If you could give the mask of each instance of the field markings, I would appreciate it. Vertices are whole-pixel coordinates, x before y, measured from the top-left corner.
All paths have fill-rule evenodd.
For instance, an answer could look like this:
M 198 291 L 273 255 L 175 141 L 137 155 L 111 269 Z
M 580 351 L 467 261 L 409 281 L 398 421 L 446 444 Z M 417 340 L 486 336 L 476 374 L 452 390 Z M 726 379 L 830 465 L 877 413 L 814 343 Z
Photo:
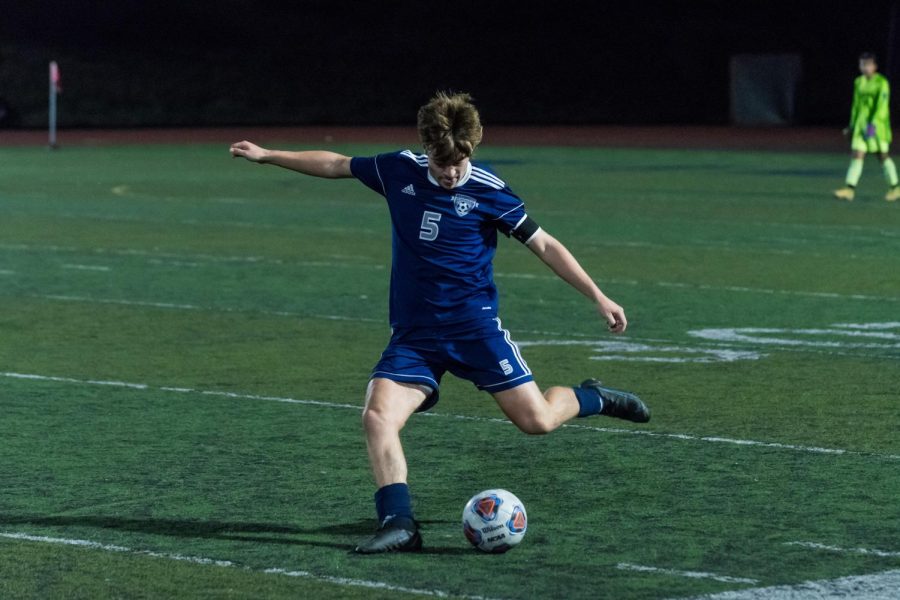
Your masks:
M 341 321 L 383 323 L 383 320 L 363 317 L 350 317 L 342 315 L 320 314 L 308 314 L 285 311 L 245 310 L 226 307 L 203 307 L 198 305 L 163 302 L 126 300 L 102 298 L 95 298 L 73 295 L 35 294 L 31 297 L 60 301 L 107 304 L 168 309 L 205 311 L 218 311 L 228 313 L 249 313 L 273 316 Z
M 814 542 L 802 541 L 793 541 L 791 542 L 786 542 L 782 545 L 801 547 L 814 550 L 818 550 L 837 553 L 867 555 L 888 558 L 900 558 L 900 551 L 890 551 L 866 548 L 846 548 L 828 545 Z
M 831 292 L 817 292 L 801 290 L 786 290 L 745 286 L 701 284 L 681 282 L 652 281 L 612 278 L 602 278 L 603 283 L 634 286 L 651 285 L 668 288 L 692 289 L 707 291 L 723 291 L 739 293 L 752 293 L 770 295 L 791 295 L 816 298 L 900 302 L 900 296 L 885 296 L 865 294 L 846 294 Z M 557 276 L 522 273 L 513 273 L 495 272 L 493 277 L 504 278 L 538 280 L 558 280 Z
M 278 575 L 315 580 L 340 586 L 357 587 L 441 598 L 464 598 L 468 600 L 490 600 L 486 597 L 453 593 L 441 590 L 413 588 L 391 584 L 386 582 L 316 574 L 308 571 L 276 567 L 257 569 L 239 564 L 232 561 L 148 550 L 134 549 L 128 547 L 86 540 L 33 535 L 27 533 L 6 531 L 0 533 L 0 537 L 12 540 L 70 546 L 101 551 L 137 555 L 182 562 L 226 568 L 233 568 L 250 572 Z
M 620 570 L 632 571 L 696 579 L 708 579 L 720 582 L 729 583 L 737 583 L 754 585 L 760 583 L 756 579 L 728 576 L 704 572 L 679 570 L 640 565 L 629 563 L 618 563 L 616 568 Z
M 83 248 L 69 246 L 14 244 L 0 244 L 0 249 L 13 250 L 63 252 L 124 256 L 137 256 L 151 258 L 167 258 L 174 259 L 173 266 L 201 262 L 272 264 L 272 265 L 329 268 L 357 268 L 377 270 L 386 270 L 385 264 L 375 263 L 363 263 L 340 261 L 297 261 L 256 256 L 237 256 L 165 252 L 135 249 Z M 634 286 L 649 285 L 663 287 L 726 292 L 797 296 L 827 299 L 887 302 L 900 302 L 900 296 L 887 296 L 867 294 L 849 294 L 833 292 L 819 292 L 803 290 L 787 290 L 746 286 L 699 284 L 680 282 L 656 281 L 642 281 L 630 279 L 602 278 L 603 283 Z M 539 280 L 558 280 L 556 276 L 552 275 L 496 271 L 493 276 L 500 278 Z
M 636 429 L 628 429 L 597 427 L 573 424 L 567 424 L 562 426 L 568 428 L 589 430 L 606 433 L 637 435 L 660 438 L 726 444 L 739 446 L 768 448 L 818 454 L 875 456 L 890 460 L 900 460 L 900 455 L 861 452 L 843 449 L 800 445 L 752 440 L 715 436 L 702 436 L 691 434 L 659 432 Z
M 553 339 L 549 340 L 523 341 L 517 342 L 520 347 L 539 346 L 588 346 L 595 354 L 589 357 L 590 360 L 601 361 L 649 362 L 658 363 L 699 363 L 703 364 L 723 362 L 733 362 L 743 360 L 758 360 L 768 355 L 755 351 L 739 350 L 722 346 L 702 347 L 687 345 L 676 345 L 657 340 L 652 345 L 638 340 L 588 340 Z
M 810 581 L 792 585 L 783 585 L 723 592 L 692 597 L 691 600 L 897 600 L 900 587 L 900 569 L 865 575 L 841 577 L 834 579 Z
M 118 305 L 176 309 L 191 310 L 203 310 L 200 306 L 195 305 L 164 302 L 142 301 L 135 301 L 99 298 L 91 298 L 80 296 L 47 294 L 49 295 L 34 295 L 33 297 L 52 300 L 74 302 L 83 302 L 103 304 L 114 304 Z
M 164 225 L 178 224 L 193 227 L 228 227 L 244 229 L 277 230 L 303 232 L 304 228 L 299 225 L 287 223 L 269 223 L 226 220 L 212 220 L 196 218 L 186 218 L 177 220 L 167 219 L 150 219 L 137 215 L 58 212 L 40 214 L 41 217 L 82 221 L 87 220 L 116 223 L 128 223 Z M 359 235 L 374 235 L 376 230 L 365 227 L 321 226 L 316 229 L 321 232 L 350 233 Z M 19 218 L 30 218 L 37 215 L 21 211 L 8 211 L 9 215 Z
M 11 270 L 7 269 L 0 269 L 0 275 L 15 275 L 16 271 Z
M 705 339 L 689 345 L 671 340 L 628 336 L 626 341 L 596 340 L 596 334 L 569 332 L 565 333 L 541 330 L 516 330 L 517 333 L 564 337 L 566 339 L 517 341 L 520 346 L 571 346 L 575 345 L 592 346 L 598 351 L 619 351 L 627 354 L 590 356 L 590 360 L 665 363 L 696 363 L 733 362 L 737 360 L 757 360 L 768 355 L 754 350 L 734 348 L 735 344 L 751 345 L 757 343 L 757 338 L 731 339 L 730 343 L 715 341 L 717 332 L 745 331 L 741 329 L 732 328 L 719 330 L 690 330 L 688 335 Z M 31 297 L 57 301 L 92 303 L 154 308 L 247 314 L 256 314 L 303 319 L 312 319 L 379 324 L 384 326 L 386 319 L 331 314 L 301 313 L 289 311 L 272 311 L 226 307 L 212 307 L 181 303 L 101 298 L 63 294 L 32 294 Z M 788 339 L 783 345 L 774 341 L 764 342 L 770 349 L 792 352 L 896 360 L 897 356 L 889 354 L 867 354 L 822 350 L 822 346 L 829 348 L 866 349 L 893 349 L 894 345 L 837 343 L 829 344 L 806 343 Z M 678 351 L 693 356 L 687 357 L 674 357 L 668 354 Z M 663 356 L 639 356 L 634 353 L 657 352 Z M 663 344 L 665 347 L 650 347 L 646 344 Z M 860 324 L 860 326 L 874 326 L 882 324 Z M 706 331 L 714 332 L 707 336 Z M 573 337 L 586 339 L 569 339 Z
M 71 246 L 16 244 L 0 244 L 0 250 L 41 251 L 67 253 L 83 253 L 99 255 L 147 258 L 151 264 L 159 264 L 159 259 L 171 259 L 170 265 L 179 266 L 200 266 L 200 263 L 230 263 L 263 264 L 317 268 L 365 268 L 375 270 L 384 270 L 386 265 L 378 263 L 359 263 L 343 260 L 327 261 L 291 260 L 252 255 L 217 255 L 198 253 L 184 253 L 126 248 L 122 249 L 108 248 L 82 248 Z
M 705 284 L 682 283 L 657 281 L 651 283 L 662 287 L 695 289 L 702 290 L 765 294 L 770 295 L 789 295 L 829 299 L 877 301 L 882 302 L 900 302 L 900 296 L 886 296 L 863 294 L 848 294 L 829 292 L 817 292 L 798 290 L 786 290 L 740 286 L 720 286 Z
M 835 229 L 837 231 L 829 236 L 833 238 L 847 239 L 846 230 L 860 231 L 866 233 L 870 232 L 882 237 L 900 237 L 900 234 L 893 230 L 883 229 L 876 225 L 857 225 L 845 224 L 801 223 L 773 222 L 756 221 L 743 221 L 743 224 L 757 226 L 770 230 L 773 228 L 795 228 L 821 230 Z M 706 221 L 707 225 L 715 223 L 725 225 L 732 224 L 734 222 L 720 219 L 714 219 Z M 861 239 L 881 239 L 878 237 L 866 236 Z M 786 238 L 795 241 L 799 238 Z
M 643 436 L 654 438 L 721 444 L 746 447 L 754 447 L 824 455 L 841 455 L 867 457 L 893 461 L 900 460 L 900 455 L 833 448 L 810 446 L 715 436 L 703 436 L 691 434 L 650 431 L 639 429 L 632 429 L 601 427 L 573 424 L 564 424 L 562 428 L 590 431 L 609 434 Z M 337 403 L 318 400 L 199 389 L 174 386 L 153 386 L 148 384 L 94 379 L 82 379 L 67 377 L 11 372 L 0 372 L 0 377 L 23 380 L 44 381 L 89 385 L 118 387 L 141 390 L 200 395 L 238 399 L 275 402 L 302 405 L 308 405 L 361 411 L 363 407 L 356 404 Z M 444 418 L 499 424 L 511 426 L 511 422 L 504 418 L 485 417 L 436 412 L 416 413 L 419 417 Z
M 895 322 L 857 323 L 838 323 L 832 325 L 836 327 L 854 330 L 879 330 L 900 329 L 900 322 L 893 321 Z
M 64 269 L 75 270 L 108 272 L 112 270 L 109 266 L 94 265 L 76 264 L 67 263 L 60 266 Z
M 900 334 L 886 331 L 893 328 L 891 323 L 871 323 L 864 327 L 852 328 L 835 327 L 831 328 L 763 328 L 752 327 L 736 328 L 713 328 L 693 330 L 688 331 L 688 335 L 718 342 L 735 343 L 744 343 L 760 345 L 802 346 L 830 348 L 855 348 L 900 349 Z M 881 342 L 852 342 L 828 340 L 819 340 L 791 338 L 785 338 L 784 334 L 799 336 L 823 336 L 857 338 L 871 338 Z
M 684 240 L 668 243 L 627 240 L 612 240 L 594 241 L 586 245 L 591 248 L 645 248 L 657 250 L 686 249 L 712 250 L 793 256 L 797 255 L 818 258 L 831 258 L 833 254 L 807 250 L 811 243 L 828 244 L 832 240 L 843 244 L 854 241 L 879 242 L 890 241 L 898 234 L 883 230 L 874 230 L 875 236 L 846 234 L 846 229 L 853 228 L 847 225 L 840 234 L 824 234 L 821 240 L 800 239 L 787 237 L 756 236 L 747 241 L 736 243 L 724 240 L 691 240 L 685 244 Z M 51 212 L 45 216 L 63 219 L 76 219 L 148 223 L 153 224 L 176 223 L 191 226 L 223 226 L 250 229 L 295 229 L 297 225 L 240 220 L 213 221 L 199 218 L 185 218 L 177 220 L 125 214 L 114 215 L 85 212 Z M 218 198 L 212 197 L 203 200 L 213 203 L 237 205 L 248 204 L 248 199 L 224 197 Z M 128 185 L 111 187 L 110 192 L 119 197 L 148 196 L 134 193 Z M 372 233 L 374 231 L 360 227 L 334 227 L 330 230 L 341 232 L 361 232 Z M 378 208 L 377 204 L 362 202 L 344 202 L 340 205 L 371 209 Z M 878 256 L 844 252 L 840 255 L 845 258 L 856 259 L 878 258 Z M 155 196 L 153 200 L 180 201 L 184 199 L 174 196 Z M 14 210 L 15 217 L 32 217 L 32 213 Z M 774 248 L 772 244 L 787 244 L 794 248 Z M 553 214 L 557 211 L 543 210 L 543 214 Z M 336 202 L 332 201 L 328 203 L 333 207 Z M 35 197 L 46 197 L 42 194 Z

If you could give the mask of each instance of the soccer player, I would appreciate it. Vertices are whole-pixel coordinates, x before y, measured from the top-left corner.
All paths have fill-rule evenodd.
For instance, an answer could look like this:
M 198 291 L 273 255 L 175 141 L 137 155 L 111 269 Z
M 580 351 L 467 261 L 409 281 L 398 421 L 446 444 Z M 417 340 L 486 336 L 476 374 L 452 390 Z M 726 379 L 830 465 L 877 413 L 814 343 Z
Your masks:
M 854 93 L 849 127 L 844 130 L 844 135 L 851 134 L 851 160 L 847 173 L 845 187 L 834 191 L 834 197 L 851 202 L 855 196 L 855 189 L 862 174 L 864 158 L 867 152 L 878 153 L 889 188 L 884 200 L 892 202 L 900 198 L 900 190 L 897 171 L 894 161 L 889 157 L 889 148 L 892 138 L 889 110 L 889 102 L 890 92 L 888 80 L 877 71 L 876 55 L 869 53 L 862 53 L 859 58 L 859 68 L 861 75 L 854 81 Z
M 568 250 L 527 215 L 524 204 L 495 172 L 470 160 L 483 135 L 480 117 L 468 94 L 438 94 L 418 111 L 418 132 L 426 154 L 403 151 L 353 158 L 327 151 L 291 152 L 265 149 L 244 140 L 231 146 L 231 155 L 324 178 L 355 178 L 385 198 L 392 222 L 392 265 L 390 295 L 391 340 L 371 374 L 362 415 L 369 457 L 377 489 L 375 496 L 378 525 L 375 535 L 356 546 L 356 553 L 420 550 L 422 541 L 413 513 L 407 479 L 407 465 L 399 435 L 412 413 L 428 410 L 438 402 L 441 377 L 447 370 L 491 394 L 507 417 L 526 434 L 545 434 L 573 418 L 601 414 L 643 423 L 650 419 L 650 411 L 636 395 L 607 387 L 591 378 L 574 387 L 551 387 L 542 394 L 518 348 L 498 319 L 498 294 L 492 278 L 492 260 L 496 250 L 498 232 L 516 238 L 566 282 L 590 300 L 612 333 L 624 333 L 627 323 L 623 308 L 604 295 Z

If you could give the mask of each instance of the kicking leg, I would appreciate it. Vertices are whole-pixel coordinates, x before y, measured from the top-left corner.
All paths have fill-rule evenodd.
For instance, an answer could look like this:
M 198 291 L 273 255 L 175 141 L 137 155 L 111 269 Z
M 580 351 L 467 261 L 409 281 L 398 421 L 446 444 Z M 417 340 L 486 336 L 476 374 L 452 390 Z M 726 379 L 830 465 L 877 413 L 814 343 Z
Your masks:
M 421 538 L 414 520 L 407 480 L 407 465 L 399 434 L 409 418 L 431 393 L 431 388 L 423 385 L 397 382 L 382 378 L 373 378 L 368 385 L 363 421 L 370 463 L 378 490 L 375 495 L 376 508 L 378 513 L 379 529 L 373 537 L 357 546 L 356 553 L 370 553 L 417 550 L 421 548 Z
M 601 386 L 600 382 L 595 380 L 587 380 L 577 387 L 568 387 L 554 386 L 542 394 L 534 382 L 528 382 L 519 386 L 492 394 L 499 406 L 511 421 L 524 432 L 530 434 L 544 434 L 554 430 L 574 417 L 584 417 L 596 414 L 602 414 L 639 422 L 649 422 L 650 411 L 642 401 L 634 394 Z
M 510 389 L 494 393 L 493 396 L 505 414 L 519 429 L 528 434 L 547 434 L 579 414 L 579 404 L 572 388 L 552 387 L 542 394 L 535 382 L 531 381 Z

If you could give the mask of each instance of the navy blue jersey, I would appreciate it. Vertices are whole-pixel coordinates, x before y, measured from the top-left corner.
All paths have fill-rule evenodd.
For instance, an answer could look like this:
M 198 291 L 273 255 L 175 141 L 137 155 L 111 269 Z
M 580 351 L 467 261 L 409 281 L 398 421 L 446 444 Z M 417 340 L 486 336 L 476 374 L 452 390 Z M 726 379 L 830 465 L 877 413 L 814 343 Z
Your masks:
M 525 205 L 500 178 L 485 167 L 471 164 L 452 191 L 442 188 L 430 174 L 426 156 L 404 151 L 368 157 L 354 157 L 351 162 L 352 174 L 370 188 L 386 198 L 392 221 L 392 267 L 390 293 L 390 323 L 393 328 L 432 327 L 497 316 L 497 291 L 493 281 L 492 260 L 496 250 L 498 231 L 508 236 L 526 220 Z

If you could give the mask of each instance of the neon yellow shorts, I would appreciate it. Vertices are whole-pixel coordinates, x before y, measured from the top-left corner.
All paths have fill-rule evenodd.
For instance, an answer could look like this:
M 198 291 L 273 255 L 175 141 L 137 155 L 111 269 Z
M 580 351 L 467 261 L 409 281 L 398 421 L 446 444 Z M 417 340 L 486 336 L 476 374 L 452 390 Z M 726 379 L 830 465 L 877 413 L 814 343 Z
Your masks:
M 889 151 L 890 144 L 880 140 L 876 137 L 865 138 L 862 134 L 854 134 L 852 138 L 851 146 L 851 150 L 866 153 L 876 153 L 887 154 Z

